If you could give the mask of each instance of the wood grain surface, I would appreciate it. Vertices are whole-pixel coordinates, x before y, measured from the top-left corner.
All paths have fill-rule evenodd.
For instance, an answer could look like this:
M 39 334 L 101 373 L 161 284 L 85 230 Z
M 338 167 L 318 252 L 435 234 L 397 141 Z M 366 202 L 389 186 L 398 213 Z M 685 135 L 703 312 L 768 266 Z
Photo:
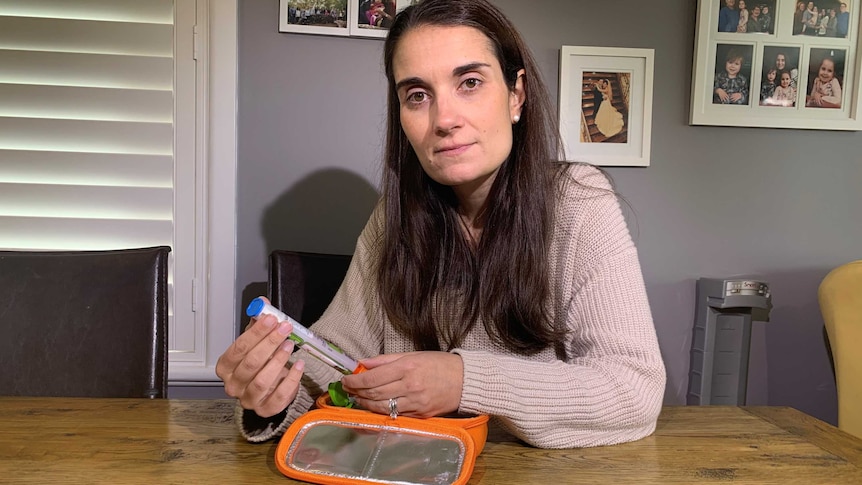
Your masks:
M 64 483 L 161 484 L 183 483 L 238 484 L 296 483 L 280 474 L 273 462 L 276 442 L 249 444 L 240 437 L 233 421 L 233 400 L 152 400 L 41 398 L 6 398 L 0 398 L 0 483 Z M 529 447 L 494 429 L 474 469 L 470 484 L 745 483 L 862 484 L 862 441 L 828 424 L 787 407 L 763 407 L 681 406 L 664 408 L 654 435 L 636 442 L 613 446 L 566 450 L 546 450 Z

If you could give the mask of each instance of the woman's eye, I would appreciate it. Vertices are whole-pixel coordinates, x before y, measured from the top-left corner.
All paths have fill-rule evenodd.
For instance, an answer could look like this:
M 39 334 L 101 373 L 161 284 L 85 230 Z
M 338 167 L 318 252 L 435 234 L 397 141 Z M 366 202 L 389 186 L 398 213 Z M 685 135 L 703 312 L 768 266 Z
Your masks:
M 474 78 L 470 78 L 466 80 L 465 80 L 463 84 L 466 88 L 470 90 L 475 89 L 481 84 L 481 80 Z
M 416 91 L 408 94 L 406 98 L 407 102 L 415 104 L 421 103 L 427 99 L 427 93 L 420 91 Z

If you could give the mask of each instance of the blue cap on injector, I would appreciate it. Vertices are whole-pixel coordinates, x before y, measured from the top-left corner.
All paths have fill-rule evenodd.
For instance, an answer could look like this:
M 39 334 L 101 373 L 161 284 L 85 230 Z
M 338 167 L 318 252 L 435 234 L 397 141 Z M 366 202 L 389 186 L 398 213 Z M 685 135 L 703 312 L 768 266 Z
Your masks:
M 262 298 L 258 297 L 251 301 L 246 310 L 247 316 L 251 317 L 255 317 L 259 315 L 266 305 L 265 301 Z

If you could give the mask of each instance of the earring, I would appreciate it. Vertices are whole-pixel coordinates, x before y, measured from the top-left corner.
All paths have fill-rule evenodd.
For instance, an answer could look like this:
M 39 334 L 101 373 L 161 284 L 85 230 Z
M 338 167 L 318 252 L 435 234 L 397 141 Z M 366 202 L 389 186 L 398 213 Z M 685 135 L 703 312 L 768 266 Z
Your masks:
M 515 114 L 513 117 L 513 122 L 514 124 L 518 123 L 520 119 L 520 115 L 519 114 Z

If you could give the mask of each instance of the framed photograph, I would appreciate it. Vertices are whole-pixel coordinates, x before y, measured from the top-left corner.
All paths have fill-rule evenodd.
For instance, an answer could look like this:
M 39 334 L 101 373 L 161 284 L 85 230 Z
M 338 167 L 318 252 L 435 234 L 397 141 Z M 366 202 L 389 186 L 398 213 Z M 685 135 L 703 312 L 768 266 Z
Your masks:
M 340 36 L 348 36 L 350 32 L 347 21 L 352 17 L 349 8 L 349 0 L 280 0 L 279 7 L 279 32 L 285 32 Z
M 697 23 L 691 94 L 691 125 L 708 125 L 839 130 L 862 130 L 862 45 L 860 41 L 860 0 L 698 0 Z
M 395 15 L 406 7 L 420 2 L 422 0 L 349 0 L 353 12 L 349 24 L 350 35 L 356 37 L 385 38 Z
M 650 162 L 650 152 L 654 51 L 650 49 L 562 46 L 561 51 L 560 70 L 559 117 L 561 133 L 567 156 L 572 159 L 607 166 L 648 166 Z

